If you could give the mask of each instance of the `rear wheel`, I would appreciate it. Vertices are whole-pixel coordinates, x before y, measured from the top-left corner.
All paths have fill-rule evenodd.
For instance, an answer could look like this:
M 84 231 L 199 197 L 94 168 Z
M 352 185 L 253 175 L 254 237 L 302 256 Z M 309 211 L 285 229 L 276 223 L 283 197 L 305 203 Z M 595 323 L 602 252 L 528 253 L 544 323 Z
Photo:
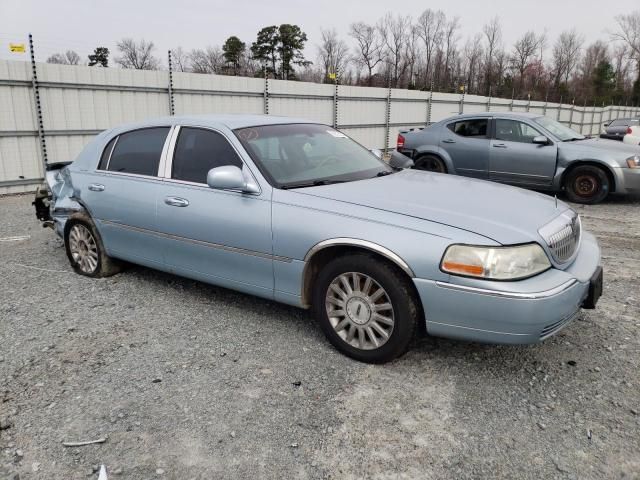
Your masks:
M 70 264 L 76 273 L 91 277 L 105 277 L 113 275 L 117 273 L 121 270 L 121 266 L 120 262 L 106 255 L 102 241 L 92 220 L 84 214 L 75 214 L 66 221 L 64 233 L 65 248 Z
M 419 309 L 409 281 L 404 274 L 395 267 L 366 254 L 353 254 L 332 260 L 319 273 L 313 292 L 313 308 L 315 316 L 328 339 L 338 350 L 355 359 L 369 363 L 382 363 L 387 362 L 405 353 L 414 335 L 419 315 Z
M 434 155 L 427 154 L 419 157 L 415 160 L 415 164 L 414 168 L 420 170 L 435 172 L 440 173 L 447 173 L 447 169 L 444 161 L 440 158 Z
M 573 202 L 587 204 L 595 204 L 604 200 L 607 196 L 610 190 L 610 182 L 606 172 L 597 166 L 589 165 L 584 165 L 577 167 L 570 171 L 566 178 L 564 185 L 568 199 Z

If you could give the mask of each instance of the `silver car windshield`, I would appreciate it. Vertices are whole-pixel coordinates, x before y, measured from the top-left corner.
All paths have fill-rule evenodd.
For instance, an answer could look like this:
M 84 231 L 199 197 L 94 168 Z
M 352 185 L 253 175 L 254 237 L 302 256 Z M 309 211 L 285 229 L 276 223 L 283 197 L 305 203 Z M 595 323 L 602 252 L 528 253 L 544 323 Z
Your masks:
M 283 188 L 303 187 L 358 180 L 393 173 L 389 166 L 355 141 L 338 131 L 328 126 L 315 124 L 280 124 L 237 129 L 235 133 L 247 151 L 261 170 L 276 187 Z
M 534 119 L 534 122 L 538 124 L 544 128 L 555 136 L 561 141 L 583 140 L 585 137 L 579 133 L 560 123 L 547 117 L 538 117 Z

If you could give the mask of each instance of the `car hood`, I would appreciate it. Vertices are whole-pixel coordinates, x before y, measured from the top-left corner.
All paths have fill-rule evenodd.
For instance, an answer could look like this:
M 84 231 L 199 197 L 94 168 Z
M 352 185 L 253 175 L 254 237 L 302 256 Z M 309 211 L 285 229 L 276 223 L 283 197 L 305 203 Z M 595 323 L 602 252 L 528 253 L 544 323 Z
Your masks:
M 599 158 L 603 156 L 616 160 L 623 161 L 630 156 L 640 152 L 637 146 L 629 145 L 619 141 L 599 138 L 588 139 L 570 142 L 559 142 L 558 147 L 562 153 L 566 155 L 573 152 L 583 158 L 590 157 L 595 157 Z
M 395 174 L 373 179 L 300 189 L 296 191 L 309 195 L 377 209 L 439 223 L 479 234 L 501 244 L 515 244 L 541 240 L 537 230 L 570 207 L 557 201 L 552 197 L 517 188 L 481 180 L 413 170 L 404 170 Z

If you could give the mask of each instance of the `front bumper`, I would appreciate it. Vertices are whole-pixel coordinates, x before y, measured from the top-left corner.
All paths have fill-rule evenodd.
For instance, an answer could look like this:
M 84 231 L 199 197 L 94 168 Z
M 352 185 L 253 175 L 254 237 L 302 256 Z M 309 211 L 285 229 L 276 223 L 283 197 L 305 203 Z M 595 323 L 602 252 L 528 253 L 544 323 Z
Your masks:
M 598 272 L 600 260 L 600 250 L 594 237 L 584 231 L 580 250 L 574 262 L 565 270 L 552 269 L 529 279 L 512 282 L 490 282 L 450 277 L 449 283 L 414 278 L 425 312 L 427 332 L 435 336 L 490 343 L 519 344 L 536 343 L 558 332 L 578 315 L 589 294 L 592 277 Z

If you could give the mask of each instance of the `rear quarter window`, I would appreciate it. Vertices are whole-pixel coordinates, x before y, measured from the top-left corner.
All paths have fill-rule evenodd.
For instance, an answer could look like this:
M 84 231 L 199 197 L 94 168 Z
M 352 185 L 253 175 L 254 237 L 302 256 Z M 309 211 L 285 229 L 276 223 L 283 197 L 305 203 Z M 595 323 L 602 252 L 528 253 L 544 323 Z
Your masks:
M 468 119 L 447 124 L 448 129 L 457 135 L 465 137 L 486 138 L 487 136 L 488 119 Z
M 113 172 L 152 176 L 157 176 L 160 159 L 166 138 L 170 128 L 168 127 L 156 127 L 132 131 L 119 135 L 116 140 L 112 149 L 106 170 Z

